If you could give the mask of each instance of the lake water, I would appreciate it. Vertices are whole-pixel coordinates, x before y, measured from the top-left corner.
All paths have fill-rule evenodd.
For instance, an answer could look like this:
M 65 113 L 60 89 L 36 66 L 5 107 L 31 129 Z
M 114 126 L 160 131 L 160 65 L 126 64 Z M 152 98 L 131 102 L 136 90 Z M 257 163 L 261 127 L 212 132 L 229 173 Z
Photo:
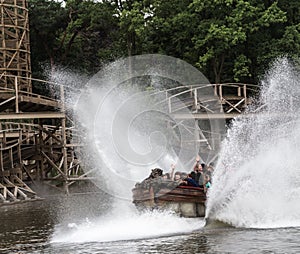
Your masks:
M 147 151 L 137 154 L 141 144 L 148 143 L 139 138 L 138 132 L 133 133 L 132 140 L 135 145 L 132 154 L 128 154 L 127 135 L 117 135 L 127 128 L 135 117 L 130 117 L 122 124 L 115 122 L 114 115 L 122 103 L 115 103 L 115 93 L 107 104 L 99 104 L 100 94 L 92 90 L 93 100 L 89 100 L 82 96 L 84 102 L 79 115 L 83 116 L 82 123 L 91 123 L 87 132 L 91 134 L 90 150 L 98 152 L 95 166 L 104 165 L 101 170 L 100 180 L 113 179 L 113 184 L 108 180 L 106 189 L 104 184 L 98 183 L 102 190 L 110 191 L 112 196 L 100 191 L 74 193 L 68 196 L 43 194 L 44 200 L 40 201 L 9 206 L 0 207 L 0 253 L 178 253 L 300 253 L 300 167 L 299 151 L 300 143 L 300 95 L 299 76 L 285 58 L 277 63 L 262 86 L 262 94 L 260 102 L 265 105 L 255 116 L 235 119 L 222 146 L 213 178 L 213 184 L 208 195 L 207 212 L 209 217 L 237 226 L 235 227 L 204 227 L 205 221 L 200 218 L 182 218 L 169 212 L 150 211 L 139 214 L 129 199 L 133 179 L 138 179 L 149 174 L 138 170 L 140 177 L 136 177 L 137 170 L 131 165 L 139 165 L 138 161 L 143 158 L 143 168 L 148 171 L 152 160 L 148 161 L 151 156 L 144 156 Z M 122 144 L 116 143 L 123 137 L 127 140 Z M 129 111 L 124 110 L 122 115 L 130 116 Z M 169 166 L 172 158 L 166 156 Z M 155 129 L 150 129 L 148 133 L 156 133 Z M 119 85 L 116 93 L 122 94 Z M 124 96 L 124 104 L 130 96 Z M 116 149 L 116 144 L 119 144 L 121 149 Z M 108 82 L 110 92 L 112 83 Z M 102 98 L 110 99 L 110 95 Z M 85 159 L 90 161 L 89 155 Z M 115 71 L 123 68 L 114 68 Z M 272 114 L 282 112 L 284 114 Z
M 0 253 L 169 253 L 296 253 L 300 253 L 299 239 L 300 235 L 300 228 L 284 228 L 262 229 L 221 227 L 217 228 L 205 228 L 203 219 L 192 219 L 182 218 L 170 213 L 149 212 L 139 215 L 128 201 L 120 201 L 121 205 L 111 201 L 109 196 L 101 192 L 84 194 L 73 194 L 67 197 L 61 195 L 45 196 L 46 200 L 0 207 Z

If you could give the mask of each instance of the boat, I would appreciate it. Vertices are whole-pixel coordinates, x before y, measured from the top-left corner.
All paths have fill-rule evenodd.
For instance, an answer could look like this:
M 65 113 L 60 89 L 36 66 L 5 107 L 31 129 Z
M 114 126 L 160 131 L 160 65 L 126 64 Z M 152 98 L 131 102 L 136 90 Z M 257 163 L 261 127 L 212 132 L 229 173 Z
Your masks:
M 136 184 L 135 188 L 132 189 L 133 195 L 133 202 L 138 209 L 139 210 L 151 209 L 168 210 L 174 211 L 174 212 L 183 217 L 205 217 L 205 209 L 206 195 L 203 188 L 190 186 L 182 185 L 177 186 L 176 182 L 169 180 L 165 180 L 160 177 L 159 178 L 151 179 L 144 181 L 140 184 Z

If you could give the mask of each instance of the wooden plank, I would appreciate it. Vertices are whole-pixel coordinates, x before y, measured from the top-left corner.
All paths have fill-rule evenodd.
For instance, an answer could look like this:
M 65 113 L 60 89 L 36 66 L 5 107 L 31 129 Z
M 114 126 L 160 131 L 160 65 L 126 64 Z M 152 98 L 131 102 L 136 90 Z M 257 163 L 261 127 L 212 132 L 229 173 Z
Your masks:
M 0 114 L 0 120 L 8 120 L 8 119 L 12 120 L 31 119 L 48 119 L 57 118 L 55 119 L 64 118 L 65 116 L 65 114 L 60 112 L 33 112 L 31 113 L 16 113 Z
M 3 201 L 7 200 L 6 199 L 0 192 L 0 199 Z
M 64 179 L 68 178 L 67 177 L 64 173 L 47 155 L 42 151 L 41 153 L 47 160 L 52 166 L 53 167 L 61 174 Z
M 21 97 L 20 95 L 20 101 L 24 102 L 28 102 L 31 103 L 40 104 L 53 107 L 58 107 L 56 108 L 60 107 L 60 103 L 57 101 L 44 99 L 39 97 L 35 97 L 22 95 Z
M 18 138 L 19 136 L 19 132 L 9 132 L 4 135 L 8 138 Z M 0 132 L 0 139 L 4 137 L 3 132 Z
M 17 188 L 17 193 L 21 196 L 22 196 L 24 200 L 27 200 L 28 198 L 26 194 L 22 191 L 21 191 L 19 187 L 15 187 Z
M 206 199 L 200 198 L 191 198 L 179 196 L 163 196 L 158 198 L 158 201 L 162 201 L 175 202 L 180 202 L 180 203 L 184 202 L 191 203 L 204 203 Z
M 155 197 L 159 203 L 159 201 L 180 202 L 203 203 L 204 203 L 206 199 L 206 196 L 202 189 L 184 188 L 178 188 L 170 189 L 162 188 L 164 189 L 160 189 L 155 195 Z M 145 202 L 150 200 L 152 199 L 150 191 L 140 188 L 135 188 L 132 190 L 133 194 L 133 198 L 135 202 L 141 201 L 141 202 L 145 201 Z
M 171 114 L 172 117 L 176 119 L 200 119 L 204 120 L 215 119 L 231 119 L 241 115 L 240 113 L 232 113 L 228 114 L 216 113 L 211 113 L 207 114 L 203 113 L 190 113 L 186 114 L 182 113 L 177 113 L 175 114 Z

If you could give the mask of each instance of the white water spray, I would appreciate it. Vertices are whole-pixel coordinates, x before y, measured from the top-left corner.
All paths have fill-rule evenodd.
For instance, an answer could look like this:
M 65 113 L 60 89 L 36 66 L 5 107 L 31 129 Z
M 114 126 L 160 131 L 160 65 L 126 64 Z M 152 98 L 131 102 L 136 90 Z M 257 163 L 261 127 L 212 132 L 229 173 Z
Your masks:
M 114 201 L 107 213 L 96 220 L 88 221 L 84 223 L 75 222 L 66 227 L 59 228 L 55 231 L 52 241 L 56 242 L 109 241 L 135 239 L 190 232 L 203 226 L 203 221 L 193 219 L 181 218 L 172 213 L 148 212 L 141 214 L 136 211 L 132 204 L 132 195 L 131 191 L 137 181 L 141 181 L 149 175 L 151 168 L 158 167 L 168 171 L 172 163 L 177 163 L 177 170 L 190 170 L 191 166 L 199 149 L 199 145 L 186 143 L 185 140 L 194 140 L 194 133 L 190 131 L 188 127 L 194 127 L 194 119 L 177 121 L 169 114 L 166 93 L 160 91 L 179 85 L 208 84 L 207 79 L 197 70 L 181 60 L 159 55 L 145 55 L 126 59 L 122 59 L 106 67 L 91 79 L 74 106 L 76 117 L 86 135 L 84 153 L 78 155 L 83 163 L 86 173 L 93 169 L 93 175 L 98 179 L 94 181 L 97 186 L 112 196 Z M 179 99 L 176 103 L 179 108 L 183 108 L 182 113 L 192 114 Z M 214 126 L 212 122 L 212 133 L 219 133 L 219 125 Z M 209 96 L 214 96 L 213 88 L 211 90 Z M 208 93 L 200 95 L 206 97 Z
M 114 214 L 98 218 L 98 219 L 78 224 L 74 223 L 70 223 L 67 228 L 57 228 L 50 242 L 55 243 L 63 242 L 63 243 L 86 242 L 101 242 L 116 241 L 141 239 L 164 236 L 186 233 L 199 229 L 204 226 L 204 221 L 201 221 L 193 219 L 181 218 L 174 214 L 167 212 L 150 211 L 143 213 L 142 216 L 136 213 L 124 214 Z
M 228 136 L 223 145 L 214 177 L 213 186 L 209 194 L 209 201 L 207 205 L 207 217 L 212 220 L 218 220 L 239 227 L 249 227 L 266 228 L 300 226 L 300 159 L 299 155 L 300 147 L 300 95 L 299 74 L 285 58 L 277 61 L 262 83 L 262 91 L 258 104 L 250 108 L 245 115 L 236 118 L 228 132 Z
M 182 85 L 193 84 L 204 85 L 208 83 L 207 79 L 196 69 L 183 61 L 170 57 L 158 55 L 143 55 L 117 61 L 109 65 L 93 77 L 89 82 L 86 91 L 82 93 L 76 105 L 75 109 L 78 120 L 82 125 L 87 136 L 88 146 L 87 153 L 82 157 L 82 162 L 88 162 L 90 168 L 95 168 L 96 177 L 105 181 L 95 182 L 103 190 L 115 197 L 131 200 L 131 190 L 136 182 L 140 181 L 149 175 L 151 168 L 159 167 L 168 172 L 172 163 L 177 163 L 177 170 L 187 171 L 191 169 L 196 155 L 199 150 L 199 143 L 186 142 L 194 139 L 196 134 L 188 128 L 194 127 L 194 120 L 192 116 L 188 119 L 184 120 L 175 119 L 169 112 L 165 89 Z M 181 113 L 188 115 L 192 113 L 180 99 L 173 98 L 178 108 L 182 108 Z M 212 132 L 219 132 L 219 126 L 212 125 Z M 214 96 L 212 88 L 209 94 L 201 94 L 201 96 Z M 92 160 L 90 155 L 95 155 Z

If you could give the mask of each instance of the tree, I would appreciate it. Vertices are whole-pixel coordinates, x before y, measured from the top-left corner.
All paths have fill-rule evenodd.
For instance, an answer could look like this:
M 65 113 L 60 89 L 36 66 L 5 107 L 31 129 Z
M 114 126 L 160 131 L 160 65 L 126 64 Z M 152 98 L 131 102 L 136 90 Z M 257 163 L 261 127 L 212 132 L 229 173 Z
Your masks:
M 36 69 L 37 64 L 47 61 L 53 69 L 58 65 L 82 71 L 89 74 L 98 70 L 102 64 L 120 57 L 149 53 L 161 53 L 182 59 L 199 68 L 211 82 L 256 82 L 276 57 L 287 54 L 293 59 L 297 59 L 299 55 L 300 35 L 300 8 L 298 0 L 205 0 L 104 0 L 100 1 L 84 0 L 65 0 L 63 6 L 55 0 L 28 0 L 30 4 L 30 11 L 31 33 L 33 63 Z
M 55 56 L 58 50 L 61 46 L 61 44 L 57 39 L 60 35 L 67 27 L 68 14 L 66 9 L 62 8 L 61 4 L 55 1 L 41 0 L 29 0 L 29 9 L 30 31 L 31 44 L 32 58 L 32 62 L 35 68 L 32 69 L 41 69 L 37 67 L 47 59 L 52 67 L 56 60 Z
M 245 77 L 251 75 L 250 70 L 251 59 L 245 53 L 249 37 L 265 27 L 269 27 L 273 24 L 286 22 L 285 13 L 278 7 L 276 2 L 266 5 L 260 1 L 228 0 L 194 0 L 190 7 L 191 11 L 197 13 L 195 21 L 198 25 L 197 32 L 193 39 L 195 46 L 200 52 L 199 59 L 196 64 L 201 70 L 210 64 L 213 70 L 214 78 L 216 83 L 221 83 L 222 77 L 224 70 L 233 75 L 236 81 L 238 81 Z M 238 71 L 236 67 L 243 67 L 243 71 Z
M 58 66 L 67 66 L 77 69 L 86 73 L 91 73 L 98 69 L 102 62 L 104 57 L 112 59 L 121 55 L 118 51 L 119 50 L 117 42 L 118 20 L 115 15 L 116 11 L 114 5 L 109 1 L 96 2 L 89 0 L 66 0 L 64 5 L 54 0 L 29 0 L 30 22 L 32 45 L 32 50 L 35 56 L 34 63 L 49 62 L 51 70 Z

